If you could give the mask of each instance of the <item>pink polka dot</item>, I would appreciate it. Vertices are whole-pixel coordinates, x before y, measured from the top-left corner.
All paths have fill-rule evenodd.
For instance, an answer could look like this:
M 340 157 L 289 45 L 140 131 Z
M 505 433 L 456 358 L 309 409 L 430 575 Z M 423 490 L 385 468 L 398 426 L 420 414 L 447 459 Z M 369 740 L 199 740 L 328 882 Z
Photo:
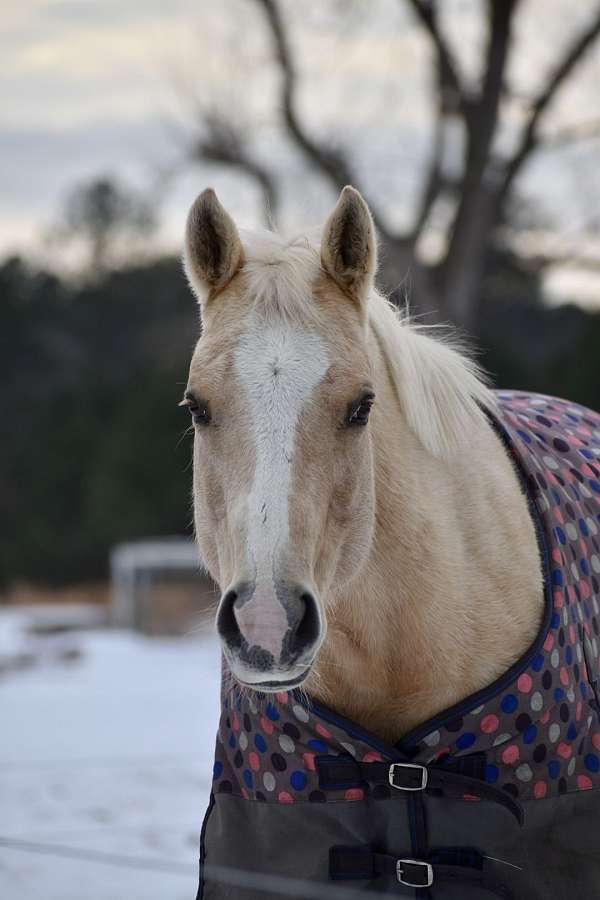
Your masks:
M 331 732 L 320 723 L 317 723 L 315 727 L 316 731 L 322 736 L 326 738 L 331 738 L 332 736 Z
M 502 759 L 504 763 L 508 764 L 512 764 L 518 761 L 519 757 L 519 749 L 517 745 L 511 744 L 503 750 L 502 755 Z
M 306 769 L 312 771 L 316 771 L 315 760 L 315 754 L 313 753 L 306 752 L 302 754 L 302 758 Z
M 595 749 L 600 750 L 600 733 L 598 732 L 597 732 L 593 734 L 592 738 L 592 742 Z
M 581 774 L 577 776 L 577 783 L 578 787 L 582 790 L 590 790 L 593 786 L 591 779 L 586 775 Z
M 576 597 L 574 589 L 572 585 L 567 585 L 566 589 L 569 602 L 570 603 L 574 602 L 574 601 Z
M 549 633 L 546 637 L 543 647 L 547 652 L 551 650 L 553 646 L 554 642 L 554 637 L 552 633 Z
M 562 564 L 562 555 L 560 549 L 556 547 L 555 546 L 552 550 L 552 557 L 553 561 L 560 565 Z
M 252 750 L 249 755 L 249 764 L 253 771 L 257 772 L 260 767 L 260 762 L 258 754 Z
M 283 691 L 281 692 L 276 692 L 275 696 L 279 703 L 283 704 L 287 703 L 288 699 L 288 693 L 287 691 Z
M 280 803 L 290 804 L 294 802 L 294 798 L 286 791 L 281 791 L 278 795 L 278 799 Z
M 541 799 L 546 795 L 547 791 L 547 785 L 545 781 L 540 780 L 535 783 L 533 792 L 536 799 Z
M 368 751 L 362 758 L 362 762 L 371 762 L 382 761 L 382 757 L 380 753 L 376 751 Z
M 247 800 L 249 799 L 249 794 L 246 788 L 242 786 L 241 790 L 243 798 Z
M 572 747 L 568 744 L 564 742 L 560 742 L 557 747 L 556 750 L 557 753 L 561 758 L 566 759 L 570 758 L 572 754 Z
M 532 678 L 528 673 L 524 673 L 519 676 L 517 683 L 518 690 L 523 693 L 527 693 L 531 690 L 532 684 Z
M 234 731 L 239 731 L 240 729 L 240 722 L 237 713 L 234 712 L 232 718 L 232 727 Z
M 584 463 L 580 465 L 580 472 L 590 478 L 595 478 L 595 474 L 594 471 L 586 464 Z
M 580 721 L 582 714 L 582 701 L 578 701 L 576 705 L 576 714 L 575 712 L 576 721 Z
M 563 666 L 560 670 L 560 680 L 563 686 L 567 686 L 569 683 L 569 675 L 567 669 Z
M 559 589 L 554 592 L 554 607 L 558 609 L 562 609 L 564 602 L 564 598 L 562 593 Z
M 540 720 L 541 724 L 545 724 L 549 721 L 550 715 L 550 710 L 545 710 L 540 717 Z
M 481 798 L 478 796 L 470 794 L 463 794 L 462 800 L 474 801 L 479 801 Z
M 260 720 L 261 728 L 265 733 L 270 735 L 273 733 L 274 727 L 272 723 L 262 715 Z
M 481 721 L 480 725 L 481 729 L 484 733 L 489 734 L 494 732 L 498 729 L 499 725 L 499 720 L 497 716 L 493 714 L 489 714 L 484 717 Z
M 364 798 L 364 790 L 361 788 L 350 788 L 345 791 L 345 799 L 350 801 L 361 800 Z
M 571 644 L 574 645 L 577 643 L 577 637 L 575 629 L 573 625 L 569 625 L 569 639 Z
M 580 592 L 585 599 L 589 598 L 591 595 L 591 589 L 589 583 L 585 579 L 581 579 L 579 583 Z

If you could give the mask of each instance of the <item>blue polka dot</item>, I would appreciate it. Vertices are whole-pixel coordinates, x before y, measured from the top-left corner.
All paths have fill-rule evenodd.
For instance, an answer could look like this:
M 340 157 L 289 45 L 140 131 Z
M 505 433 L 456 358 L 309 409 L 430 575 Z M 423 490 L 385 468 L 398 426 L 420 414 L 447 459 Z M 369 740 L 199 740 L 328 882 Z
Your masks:
M 543 668 L 545 659 L 543 654 L 538 654 L 533 660 L 531 665 L 534 671 L 539 672 Z
M 243 773 L 243 779 L 246 785 L 251 790 L 253 786 L 253 780 L 251 770 L 245 769 Z
M 257 733 L 254 737 L 254 742 L 257 749 L 261 752 L 265 752 L 267 748 L 266 742 L 263 736 Z
M 557 526 L 554 530 L 557 537 L 561 544 L 566 544 L 566 535 L 562 528 L 561 528 Z
M 236 744 L 236 740 L 234 735 L 235 734 L 231 733 L 229 738 L 228 743 L 231 748 L 235 748 Z
M 266 714 L 269 719 L 273 721 L 277 721 L 280 717 L 280 714 L 276 706 L 269 702 L 266 707 Z
M 301 771 L 294 771 L 290 777 L 290 782 L 292 786 L 295 790 L 303 790 L 306 786 L 307 782 L 307 778 L 305 774 Z
M 589 568 L 588 563 L 586 559 L 581 559 L 580 563 L 580 567 L 583 574 L 587 576 L 589 573 Z
M 564 692 L 562 688 L 556 688 L 553 693 L 555 701 L 557 702 L 563 699 L 564 697 Z
M 589 530 L 587 524 L 583 518 L 579 518 L 579 524 L 580 530 L 583 536 L 588 536 L 589 534 Z
M 586 684 L 582 681 L 580 684 L 580 692 L 583 699 L 587 698 L 587 688 Z
M 592 489 L 596 492 L 600 494 L 600 481 L 599 481 L 595 479 L 590 479 L 589 484 Z
M 594 773 L 598 772 L 600 769 L 600 760 L 598 756 L 593 753 L 588 753 L 584 758 L 584 764 L 588 770 Z
M 557 778 L 560 772 L 560 765 L 557 761 L 553 760 L 548 763 L 548 769 L 549 777 L 553 779 Z
M 554 500 L 555 505 L 560 505 L 561 499 L 560 495 L 557 490 L 553 489 L 551 489 L 551 494 Z
M 213 768 L 213 776 L 215 779 L 219 778 L 222 773 L 223 769 L 223 764 L 219 761 L 215 761 Z
M 575 723 L 570 723 L 569 727 L 567 731 L 567 739 L 571 741 L 574 741 L 577 737 L 577 730 L 574 724 Z
M 484 775 L 486 782 L 490 783 L 494 783 L 498 780 L 499 774 L 499 770 L 497 766 L 492 764 L 485 764 Z
M 508 694 L 503 697 L 501 704 L 501 707 L 503 712 L 508 714 L 513 712 L 517 709 L 518 705 L 518 700 L 514 694 Z
M 532 743 L 535 739 L 537 735 L 537 727 L 532 724 L 526 728 L 526 729 L 523 733 L 523 739 L 524 743 L 528 744 Z
M 460 749 L 466 749 L 474 744 L 476 737 L 475 733 L 469 732 L 464 732 L 456 741 L 456 746 Z
M 584 458 L 593 460 L 594 458 L 594 454 L 589 450 L 585 448 L 580 448 L 578 452 L 581 454 Z
M 528 433 L 519 429 L 517 429 L 517 433 L 525 443 L 530 444 L 531 442 L 531 438 Z
M 560 615 L 558 612 L 554 612 L 551 618 L 550 626 L 552 629 L 556 629 L 559 627 L 561 619 Z
M 553 585 L 558 586 L 563 586 L 563 579 L 562 570 L 556 569 L 552 571 L 552 581 Z
M 316 739 L 311 739 L 308 743 L 308 747 L 318 752 L 326 753 L 328 749 L 327 745 L 323 741 Z
M 572 665 L 573 655 L 571 646 L 567 646 L 565 653 L 565 657 L 567 665 Z

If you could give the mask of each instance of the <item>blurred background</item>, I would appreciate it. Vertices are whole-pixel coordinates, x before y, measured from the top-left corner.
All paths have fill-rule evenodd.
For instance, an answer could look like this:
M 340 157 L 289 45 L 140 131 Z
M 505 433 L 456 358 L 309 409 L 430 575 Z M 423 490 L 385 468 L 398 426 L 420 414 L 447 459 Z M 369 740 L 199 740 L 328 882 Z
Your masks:
M 8 900 L 116 900 L 126 896 L 148 900 L 190 900 L 194 896 L 198 836 L 209 788 L 218 688 L 218 652 L 207 622 L 216 591 L 202 571 L 191 538 L 189 421 L 178 407 L 199 325 L 198 311 L 182 275 L 179 258 L 185 213 L 198 191 L 211 184 L 240 225 L 272 224 L 289 232 L 323 221 L 346 182 L 358 186 L 373 209 L 382 245 L 381 285 L 425 323 L 452 322 L 469 335 L 497 386 L 544 391 L 600 408 L 600 8 L 598 0 L 305 0 L 195 0 L 5 0 L 1 24 L 0 197 L 0 659 L 0 895 Z

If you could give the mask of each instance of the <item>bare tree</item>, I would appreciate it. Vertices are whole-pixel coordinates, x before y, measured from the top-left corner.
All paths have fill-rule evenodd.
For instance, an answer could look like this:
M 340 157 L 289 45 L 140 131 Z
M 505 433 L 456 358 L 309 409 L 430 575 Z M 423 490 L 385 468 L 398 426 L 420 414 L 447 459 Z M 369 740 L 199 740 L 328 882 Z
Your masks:
M 411 11 L 431 42 L 436 70 L 434 82 L 435 124 L 429 165 L 421 187 L 419 203 L 411 227 L 400 231 L 391 229 L 352 165 L 349 152 L 315 137 L 298 112 L 299 75 L 287 25 L 278 0 L 250 0 L 261 13 L 272 42 L 273 57 L 279 71 L 279 103 L 281 122 L 288 138 L 314 170 L 337 191 L 350 182 L 359 188 L 370 202 L 383 246 L 383 279 L 392 291 L 409 272 L 412 302 L 421 311 L 442 319 L 451 319 L 469 329 L 477 330 L 482 283 L 487 255 L 509 224 L 516 182 L 526 163 L 547 140 L 541 129 L 548 107 L 600 34 L 600 4 L 592 8 L 587 22 L 555 58 L 551 70 L 539 92 L 526 100 L 520 134 L 510 154 L 499 152 L 496 139 L 501 123 L 502 104 L 513 98 L 507 76 L 507 64 L 512 47 L 515 18 L 523 0 L 482 0 L 487 33 L 482 72 L 477 86 L 465 84 L 440 23 L 440 4 L 434 0 L 398 0 Z M 221 114 L 204 115 L 203 136 L 193 147 L 194 157 L 233 166 L 259 182 L 269 207 L 276 210 L 279 190 L 275 173 L 252 157 L 243 134 Z M 444 201 L 451 210 L 441 259 L 434 265 L 425 263 L 417 250 L 435 206 Z M 459 122 L 464 136 L 460 175 L 449 177 L 443 166 L 451 124 Z M 600 133 L 598 120 L 558 131 L 550 139 L 557 144 Z M 537 258 L 540 266 L 552 261 L 541 255 Z

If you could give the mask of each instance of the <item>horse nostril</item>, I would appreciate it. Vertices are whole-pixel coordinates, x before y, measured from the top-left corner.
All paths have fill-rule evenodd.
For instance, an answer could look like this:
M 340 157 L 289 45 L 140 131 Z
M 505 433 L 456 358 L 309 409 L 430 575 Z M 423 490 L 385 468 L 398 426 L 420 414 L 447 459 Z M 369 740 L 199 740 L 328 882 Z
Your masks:
M 234 610 L 235 604 L 238 598 L 238 593 L 233 589 L 228 592 L 222 597 L 217 614 L 216 625 L 219 636 L 230 645 L 237 646 L 241 645 L 241 634 Z
M 298 655 L 305 649 L 314 645 L 318 641 L 321 630 L 321 623 L 317 603 L 311 592 L 303 591 L 298 598 L 300 609 L 300 615 L 297 623 L 291 630 L 288 646 L 288 652 L 292 655 Z

